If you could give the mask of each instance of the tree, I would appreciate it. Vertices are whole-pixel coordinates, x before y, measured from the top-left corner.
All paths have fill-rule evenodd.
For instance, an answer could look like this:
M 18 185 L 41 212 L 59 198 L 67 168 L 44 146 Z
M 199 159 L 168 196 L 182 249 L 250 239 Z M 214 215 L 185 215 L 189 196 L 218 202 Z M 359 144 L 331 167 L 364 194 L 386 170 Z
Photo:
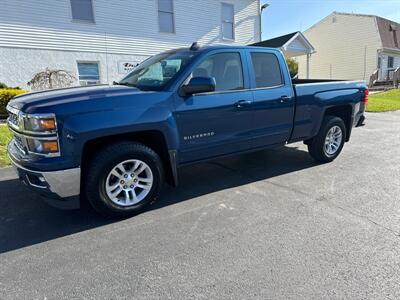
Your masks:
M 31 86 L 32 90 L 43 90 L 50 89 L 67 87 L 71 86 L 76 82 L 76 78 L 71 74 L 64 70 L 53 70 L 46 68 L 45 70 L 34 75 L 34 76 L 27 84 Z
M 298 74 L 298 63 L 292 58 L 287 58 L 286 61 L 289 68 L 290 74 L 292 78 L 296 75 Z

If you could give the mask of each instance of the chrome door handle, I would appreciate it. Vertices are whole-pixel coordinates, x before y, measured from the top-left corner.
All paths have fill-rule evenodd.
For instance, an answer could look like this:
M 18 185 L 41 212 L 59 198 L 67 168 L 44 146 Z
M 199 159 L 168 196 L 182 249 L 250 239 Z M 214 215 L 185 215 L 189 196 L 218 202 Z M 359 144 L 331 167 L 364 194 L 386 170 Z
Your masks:
M 249 100 L 241 100 L 237 102 L 236 101 L 235 106 L 238 108 L 240 108 L 248 106 L 252 104 L 253 102 Z

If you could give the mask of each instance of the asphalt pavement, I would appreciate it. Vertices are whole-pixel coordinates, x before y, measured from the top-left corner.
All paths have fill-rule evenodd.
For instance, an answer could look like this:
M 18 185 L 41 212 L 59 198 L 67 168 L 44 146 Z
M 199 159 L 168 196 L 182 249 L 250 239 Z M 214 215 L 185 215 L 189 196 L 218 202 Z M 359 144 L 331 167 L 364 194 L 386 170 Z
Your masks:
M 367 114 L 366 126 L 354 129 L 350 143 L 346 144 L 340 157 L 330 164 L 316 164 L 309 156 L 301 142 L 282 148 L 238 156 L 187 167 L 180 174 L 181 184 L 179 188 L 166 187 L 160 200 L 147 211 L 135 217 L 121 221 L 106 221 L 88 209 L 80 211 L 61 211 L 48 206 L 37 196 L 19 183 L 10 168 L 0 170 L 0 299 L 245 299 L 400 299 L 400 111 L 391 113 Z

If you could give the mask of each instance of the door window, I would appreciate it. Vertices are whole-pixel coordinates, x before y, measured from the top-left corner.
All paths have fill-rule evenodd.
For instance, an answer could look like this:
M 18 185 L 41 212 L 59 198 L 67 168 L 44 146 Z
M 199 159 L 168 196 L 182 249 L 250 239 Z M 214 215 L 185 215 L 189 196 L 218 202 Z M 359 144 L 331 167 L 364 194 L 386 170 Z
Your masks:
M 252 62 L 255 78 L 257 88 L 265 88 L 279 86 L 283 84 L 283 81 L 280 68 L 279 62 L 277 58 L 274 54 L 270 53 L 253 52 L 251 55 Z
M 239 53 L 218 53 L 208 57 L 192 72 L 191 77 L 213 77 L 216 82 L 216 91 L 222 91 L 239 90 L 244 88 L 243 73 L 241 58 Z

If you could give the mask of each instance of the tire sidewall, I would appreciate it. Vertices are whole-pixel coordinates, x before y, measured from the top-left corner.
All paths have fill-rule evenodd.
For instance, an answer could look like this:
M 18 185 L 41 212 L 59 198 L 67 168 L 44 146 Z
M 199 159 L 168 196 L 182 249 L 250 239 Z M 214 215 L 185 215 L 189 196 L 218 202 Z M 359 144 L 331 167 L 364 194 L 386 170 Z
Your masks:
M 324 130 L 322 135 L 320 139 L 320 145 L 321 153 L 326 161 L 333 161 L 341 152 L 344 146 L 344 145 L 346 138 L 346 128 L 344 122 L 339 118 L 335 117 L 330 119 L 324 124 Z M 326 137 L 330 129 L 335 126 L 337 126 L 341 129 L 342 133 L 342 138 L 341 143 L 335 154 L 331 155 L 327 155 L 324 150 Z
M 133 152 L 131 151 L 123 151 L 112 156 L 105 160 L 100 168 L 97 169 L 95 174 L 91 175 L 95 177 L 91 181 L 95 186 L 90 187 L 95 189 L 95 193 L 88 199 L 96 199 L 97 203 L 94 203 L 94 206 L 101 206 L 101 211 L 106 211 L 107 215 L 113 214 L 117 216 L 127 216 L 132 215 L 142 209 L 147 205 L 154 201 L 162 185 L 162 165 L 157 155 L 154 156 L 144 151 L 138 149 Z M 153 174 L 153 184 L 150 191 L 143 200 L 136 204 L 131 206 L 121 206 L 114 203 L 108 196 L 105 188 L 105 184 L 109 173 L 115 166 L 122 162 L 131 159 L 137 159 L 146 163 L 150 168 Z

